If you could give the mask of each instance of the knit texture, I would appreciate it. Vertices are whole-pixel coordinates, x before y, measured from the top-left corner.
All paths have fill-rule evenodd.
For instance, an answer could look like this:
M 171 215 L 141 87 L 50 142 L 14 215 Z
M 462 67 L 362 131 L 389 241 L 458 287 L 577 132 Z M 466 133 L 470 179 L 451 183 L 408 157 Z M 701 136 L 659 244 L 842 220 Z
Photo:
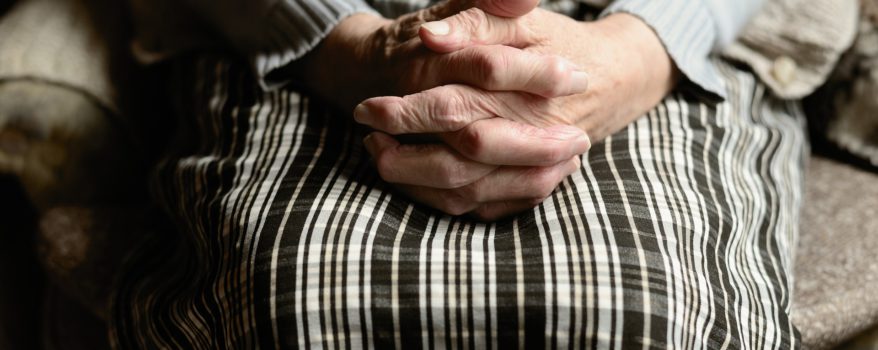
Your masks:
M 117 95 L 110 78 L 109 69 L 109 54 L 105 39 L 96 31 L 86 7 L 83 1 L 46 0 L 18 1 L 0 23 L 0 82 L 18 79 L 38 80 L 69 87 L 86 94 L 98 101 L 105 107 L 115 111 L 116 107 Z
M 772 90 L 778 97 L 790 99 L 802 98 L 810 94 L 825 82 L 843 53 L 852 45 L 856 32 L 856 20 L 858 13 L 858 0 L 772 0 L 766 2 L 763 8 L 744 29 L 737 41 L 723 51 L 724 57 L 747 64 Z

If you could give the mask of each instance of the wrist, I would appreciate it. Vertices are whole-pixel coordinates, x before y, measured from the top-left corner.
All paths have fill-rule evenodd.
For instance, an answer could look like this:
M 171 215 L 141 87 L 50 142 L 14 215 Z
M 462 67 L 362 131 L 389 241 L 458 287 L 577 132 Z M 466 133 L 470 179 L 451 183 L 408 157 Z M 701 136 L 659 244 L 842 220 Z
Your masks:
M 376 15 L 367 13 L 358 13 L 345 18 L 335 26 L 314 50 L 303 57 L 295 66 L 295 72 L 302 80 L 308 89 L 344 109 L 350 109 L 366 97 L 364 93 L 374 83 L 373 78 L 376 51 L 379 46 L 374 38 L 378 31 L 392 21 Z
M 634 70 L 643 73 L 645 88 L 648 92 L 653 92 L 659 100 L 670 92 L 676 85 L 680 77 L 680 73 L 657 33 L 648 24 L 638 17 L 627 13 L 616 13 L 598 21 L 598 24 L 620 36 L 620 42 L 625 43 L 625 52 L 630 55 Z

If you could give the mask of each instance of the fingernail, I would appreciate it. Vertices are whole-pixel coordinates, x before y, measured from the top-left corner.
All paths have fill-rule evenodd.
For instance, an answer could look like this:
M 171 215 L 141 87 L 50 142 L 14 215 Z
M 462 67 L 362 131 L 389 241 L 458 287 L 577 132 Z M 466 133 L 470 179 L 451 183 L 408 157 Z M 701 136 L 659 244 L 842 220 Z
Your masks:
M 577 138 L 576 143 L 579 147 L 578 149 L 582 150 L 582 153 L 589 152 L 587 151 L 591 148 L 591 144 L 590 137 L 585 133 L 583 133 Z
M 450 27 L 448 23 L 443 21 L 435 21 L 431 22 L 422 23 L 421 27 L 425 29 L 434 35 L 441 36 L 448 35 L 450 32 Z
M 591 146 L 590 138 L 583 130 L 574 126 L 560 125 L 549 128 L 559 139 L 572 142 L 572 148 L 579 151 L 576 153 L 586 153 Z
M 589 82 L 589 75 L 585 72 L 576 70 L 572 72 L 571 77 L 571 89 L 573 92 L 580 93 L 586 92 L 588 90 Z
M 368 125 L 371 118 L 371 114 L 368 108 L 363 102 L 355 107 L 354 114 L 354 120 L 359 123 Z M 367 138 L 371 136 L 370 134 Z

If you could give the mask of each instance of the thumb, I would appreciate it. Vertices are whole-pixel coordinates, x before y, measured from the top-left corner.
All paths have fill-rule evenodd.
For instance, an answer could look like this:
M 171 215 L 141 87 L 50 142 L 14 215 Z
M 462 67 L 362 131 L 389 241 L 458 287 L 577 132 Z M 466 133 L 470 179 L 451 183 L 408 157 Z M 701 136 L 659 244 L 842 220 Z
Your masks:
M 471 8 L 444 19 L 422 24 L 418 33 L 423 43 L 430 49 L 436 52 L 443 53 L 451 52 L 475 45 L 503 45 L 521 48 L 525 47 L 533 42 L 531 32 L 517 18 L 506 18 L 493 15 L 479 8 Z
M 536 8 L 541 0 L 448 0 L 421 11 L 419 17 L 424 20 L 429 21 L 434 21 L 451 16 L 457 13 L 473 7 L 478 8 L 494 16 L 512 18 L 524 16 Z
M 492 15 L 503 17 L 520 17 L 527 14 L 537 7 L 539 0 L 475 0 L 475 6 Z

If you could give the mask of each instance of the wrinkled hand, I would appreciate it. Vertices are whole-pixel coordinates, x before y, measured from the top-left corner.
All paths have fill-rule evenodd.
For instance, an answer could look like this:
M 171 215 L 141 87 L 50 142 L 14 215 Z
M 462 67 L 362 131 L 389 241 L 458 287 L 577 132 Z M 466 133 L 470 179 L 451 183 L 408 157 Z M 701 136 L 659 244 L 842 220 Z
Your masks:
M 557 97 L 514 91 L 498 93 L 460 84 L 447 85 L 402 97 L 378 97 L 363 102 L 355 112 L 356 120 L 390 135 L 436 133 L 444 143 L 427 146 L 401 145 L 386 135 L 377 132 L 365 141 L 370 152 L 377 160 L 379 171 L 385 180 L 396 184 L 416 199 L 450 213 L 470 212 L 483 219 L 492 219 L 530 208 L 550 194 L 561 180 L 579 167 L 578 159 L 558 162 L 560 153 L 550 153 L 561 148 L 534 140 L 509 138 L 503 131 L 508 128 L 524 128 L 523 123 L 545 128 L 554 125 L 559 129 L 530 129 L 535 130 L 566 130 L 557 125 L 574 125 L 587 131 L 597 141 L 624 127 L 657 104 L 675 86 L 678 74 L 660 41 L 647 25 L 631 15 L 614 15 L 595 23 L 577 22 L 567 17 L 539 9 L 518 18 L 503 18 L 474 7 L 442 21 L 425 24 L 419 33 L 425 45 L 437 52 L 451 53 L 482 45 L 500 44 L 513 46 L 535 54 L 564 56 L 590 74 L 588 91 L 581 94 Z M 529 159 L 525 154 L 544 153 Z M 459 181 L 441 181 L 450 177 Z M 495 165 L 522 165 L 514 167 Z
M 540 96 L 518 91 L 494 93 L 463 85 L 444 86 L 403 97 L 379 97 L 364 101 L 360 110 L 372 112 L 358 114 L 358 121 L 391 134 L 424 133 L 439 133 L 457 130 L 473 122 L 498 117 L 543 127 L 551 125 L 576 125 L 586 130 L 593 141 L 597 141 L 622 128 L 655 106 L 676 84 L 679 74 L 655 33 L 638 18 L 625 14 L 615 14 L 595 22 L 578 22 L 568 17 L 538 8 L 519 18 L 499 17 L 477 8 L 472 8 L 442 20 L 424 25 L 419 32 L 425 46 L 437 52 L 453 53 L 485 45 L 509 45 L 530 53 L 564 57 L 589 74 L 588 92 L 566 96 Z M 459 111 L 478 111 L 464 115 Z
M 522 134 L 534 133 L 529 137 L 524 139 L 489 140 L 497 144 L 507 144 L 509 149 L 485 147 L 490 141 L 481 141 L 479 132 L 466 132 L 448 137 L 462 139 L 449 142 L 466 144 L 471 148 L 464 152 L 457 152 L 444 143 L 420 144 L 402 144 L 383 132 L 375 132 L 366 137 L 364 142 L 375 163 L 381 177 L 418 201 L 452 215 L 469 214 L 483 220 L 493 220 L 532 208 L 550 196 L 561 181 L 581 166 L 579 155 L 591 147 L 588 138 L 567 126 L 546 129 L 532 128 Z M 495 118 L 508 124 L 499 124 L 496 135 L 515 134 L 516 123 Z M 516 166 L 500 166 L 495 163 L 519 163 L 528 165 Z
M 345 110 L 350 110 L 364 99 L 375 96 L 402 96 L 449 84 L 462 84 L 490 91 L 520 91 L 547 97 L 563 96 L 587 91 L 587 74 L 575 70 L 572 64 L 554 55 L 540 55 L 503 45 L 472 45 L 449 52 L 436 53 L 425 47 L 418 35 L 421 24 L 453 15 L 472 6 L 472 0 L 451 0 L 391 21 L 371 14 L 356 14 L 347 18 L 334 28 L 315 50 L 291 67 L 302 76 L 308 88 Z M 516 16 L 528 13 L 536 6 L 537 0 L 483 0 L 478 5 L 487 11 Z
M 433 101 L 428 95 L 423 102 L 439 108 L 455 108 L 462 122 L 465 116 L 484 113 L 462 102 L 485 94 L 503 94 L 513 91 L 546 98 L 581 93 L 587 89 L 587 75 L 574 69 L 571 63 L 557 56 L 531 53 L 503 45 L 474 45 L 447 53 L 431 51 L 423 45 L 418 33 L 421 24 L 452 15 L 470 6 L 456 0 L 391 21 L 368 15 L 355 15 L 343 21 L 315 51 L 300 62 L 298 67 L 310 89 L 341 106 L 376 95 L 405 95 L 444 86 L 454 86 L 480 90 L 480 94 L 459 94 L 459 103 L 449 106 L 447 98 Z M 462 124 L 457 132 L 441 134 L 446 143 L 423 145 L 403 145 L 383 134 L 376 134 L 366 140 L 367 149 L 375 156 L 381 176 L 421 202 L 452 214 L 471 213 L 483 219 L 492 219 L 530 208 L 548 196 L 560 181 L 579 167 L 579 156 L 591 145 L 583 130 L 568 126 L 540 128 L 506 119 L 498 119 Z M 483 0 L 477 7 L 502 16 L 518 16 L 531 11 L 537 3 L 531 0 Z

